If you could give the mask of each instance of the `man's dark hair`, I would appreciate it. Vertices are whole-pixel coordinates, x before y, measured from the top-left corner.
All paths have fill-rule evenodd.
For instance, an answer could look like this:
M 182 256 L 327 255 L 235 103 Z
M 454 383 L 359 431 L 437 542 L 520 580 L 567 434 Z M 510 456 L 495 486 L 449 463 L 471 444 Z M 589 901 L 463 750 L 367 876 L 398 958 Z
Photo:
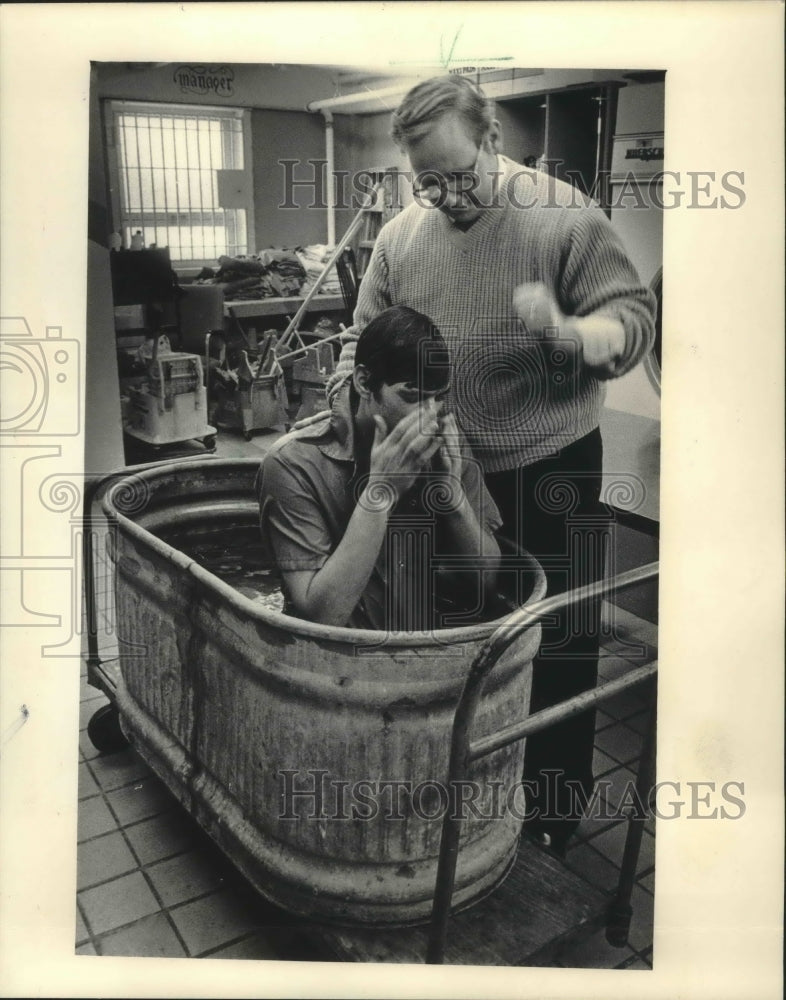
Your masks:
M 450 382 L 450 361 L 447 347 L 441 334 L 428 317 L 406 306 L 394 306 L 385 310 L 368 324 L 360 335 L 355 352 L 355 365 L 363 365 L 369 373 L 368 387 L 375 394 L 383 383 L 390 385 L 409 381 L 425 392 L 438 392 L 447 388 Z

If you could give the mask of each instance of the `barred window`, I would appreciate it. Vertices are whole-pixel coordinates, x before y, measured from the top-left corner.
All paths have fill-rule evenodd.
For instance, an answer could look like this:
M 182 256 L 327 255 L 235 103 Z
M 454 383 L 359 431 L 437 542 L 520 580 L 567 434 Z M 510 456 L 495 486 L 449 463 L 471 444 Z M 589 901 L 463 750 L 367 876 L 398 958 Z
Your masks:
M 114 225 L 129 248 L 134 234 L 141 230 L 143 246 L 169 247 L 172 262 L 195 265 L 214 263 L 219 256 L 245 254 L 253 249 L 249 235 L 253 230 L 253 209 L 247 112 L 237 109 L 115 101 L 110 101 L 107 119 L 110 190 Z

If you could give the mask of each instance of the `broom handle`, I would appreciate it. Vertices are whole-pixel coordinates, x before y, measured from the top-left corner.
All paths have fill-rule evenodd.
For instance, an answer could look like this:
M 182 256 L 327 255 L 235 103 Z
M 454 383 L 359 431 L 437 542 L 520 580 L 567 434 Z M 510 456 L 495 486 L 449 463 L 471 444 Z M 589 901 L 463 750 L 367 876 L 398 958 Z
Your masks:
M 293 350 L 277 357 L 279 363 L 283 361 L 305 352 L 311 347 L 324 343 L 332 342 L 343 336 L 346 331 L 343 329 L 337 333 L 324 338 L 321 338 L 313 344 L 304 346 Z
M 384 184 L 380 181 L 371 192 L 368 202 L 357 214 L 330 256 L 322 271 L 309 291 L 298 310 L 286 328 L 279 341 L 279 347 L 288 347 L 293 334 L 315 295 L 323 282 L 329 271 L 354 235 L 367 212 L 375 207 L 379 193 L 384 189 Z

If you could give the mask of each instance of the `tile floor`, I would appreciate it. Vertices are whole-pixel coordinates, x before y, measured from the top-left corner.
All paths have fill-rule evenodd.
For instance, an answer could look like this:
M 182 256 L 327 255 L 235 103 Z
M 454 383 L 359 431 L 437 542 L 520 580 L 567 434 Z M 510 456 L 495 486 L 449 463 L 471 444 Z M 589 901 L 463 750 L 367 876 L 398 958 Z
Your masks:
M 91 716 L 108 698 L 88 683 L 84 662 L 81 675 L 76 930 L 76 953 L 93 955 L 312 960 L 331 959 L 296 921 L 257 896 L 132 750 L 100 754 L 92 745 L 85 729 Z M 652 969 L 655 843 L 653 820 L 645 828 L 632 904 L 634 913 L 627 945 L 623 948 L 610 947 L 602 930 L 558 955 L 557 964 L 563 967 Z M 599 804 L 616 805 L 627 781 L 632 781 L 646 720 L 644 694 L 637 688 L 605 703 L 598 716 L 594 767 L 601 793 Z M 567 853 L 566 864 L 589 882 L 607 891 L 616 884 L 624 837 L 624 820 L 604 819 L 599 808 L 585 818 Z M 605 605 L 606 618 L 615 622 L 614 635 L 604 642 L 599 672 L 605 680 L 656 657 L 657 627 L 626 610 Z M 250 443 L 220 435 L 219 455 L 258 454 L 275 436 L 263 435 Z M 114 656 L 112 634 L 102 635 L 102 660 Z

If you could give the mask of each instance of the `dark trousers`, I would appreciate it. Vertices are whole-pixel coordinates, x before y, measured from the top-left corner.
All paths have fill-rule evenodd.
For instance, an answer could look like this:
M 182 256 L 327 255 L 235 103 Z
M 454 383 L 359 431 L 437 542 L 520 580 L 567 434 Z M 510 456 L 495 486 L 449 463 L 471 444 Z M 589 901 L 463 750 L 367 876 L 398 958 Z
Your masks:
M 598 429 L 536 464 L 485 476 L 487 485 L 504 518 L 501 533 L 537 557 L 547 576 L 547 595 L 559 594 L 603 577 L 605 556 L 611 535 L 611 513 L 600 501 L 602 461 L 602 439 Z M 524 778 L 528 783 L 528 804 L 539 816 L 529 825 L 535 830 L 549 833 L 555 846 L 562 847 L 580 821 L 582 793 L 586 802 L 593 789 L 592 763 L 595 722 L 595 711 L 589 711 L 528 738 L 526 750 Z M 596 686 L 601 602 L 597 600 L 567 609 L 543 624 L 541 649 L 534 663 L 530 712 L 534 712 Z

